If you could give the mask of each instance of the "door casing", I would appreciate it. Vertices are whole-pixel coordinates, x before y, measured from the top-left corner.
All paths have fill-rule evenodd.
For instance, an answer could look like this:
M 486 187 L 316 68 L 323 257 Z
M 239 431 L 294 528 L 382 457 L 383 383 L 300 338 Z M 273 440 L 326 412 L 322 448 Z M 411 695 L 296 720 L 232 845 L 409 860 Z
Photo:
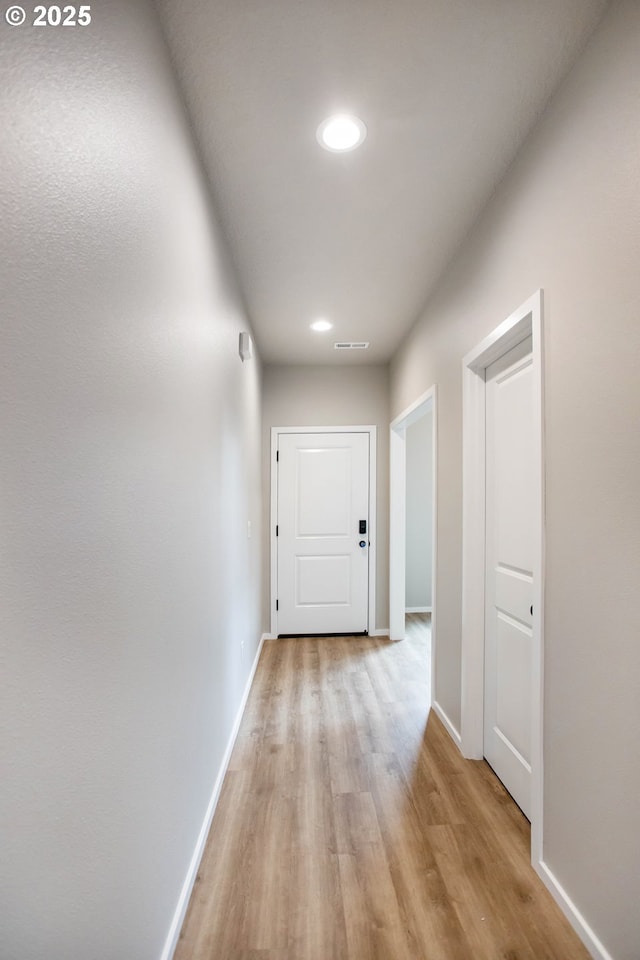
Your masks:
M 532 779 L 531 860 L 537 869 L 542 859 L 543 807 L 543 662 L 544 592 L 544 452 L 543 369 L 543 291 L 538 290 L 487 337 L 464 357 L 462 364 L 463 388 L 463 497 L 461 750 L 464 756 L 471 759 L 483 759 L 484 736 L 485 548 L 485 371 L 488 366 L 528 336 L 532 337 L 533 388 L 534 394 L 534 514 L 532 677 L 532 733 L 531 756 Z
M 374 424 L 364 426 L 315 426 L 271 427 L 271 449 L 270 454 L 271 470 L 270 529 L 270 636 L 274 638 L 278 636 L 278 612 L 276 608 L 277 592 L 277 537 L 276 539 L 278 478 L 276 454 L 278 449 L 278 438 L 280 434 L 313 433 L 369 433 L 369 529 L 368 570 L 369 578 L 368 613 L 369 635 L 375 635 L 376 585 L 376 538 L 377 534 L 376 515 L 376 471 L 377 455 L 376 446 L 377 428 Z

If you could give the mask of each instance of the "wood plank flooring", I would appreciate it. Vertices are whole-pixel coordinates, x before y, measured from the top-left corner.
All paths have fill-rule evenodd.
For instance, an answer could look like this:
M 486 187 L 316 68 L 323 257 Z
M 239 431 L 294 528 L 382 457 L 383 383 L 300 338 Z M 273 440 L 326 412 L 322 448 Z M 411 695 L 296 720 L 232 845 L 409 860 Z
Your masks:
M 411 616 L 406 641 L 394 644 L 385 638 L 301 638 L 266 642 L 174 960 L 586 960 L 589 956 L 529 865 L 529 824 L 485 763 L 464 761 L 434 713 L 429 714 L 429 619 Z

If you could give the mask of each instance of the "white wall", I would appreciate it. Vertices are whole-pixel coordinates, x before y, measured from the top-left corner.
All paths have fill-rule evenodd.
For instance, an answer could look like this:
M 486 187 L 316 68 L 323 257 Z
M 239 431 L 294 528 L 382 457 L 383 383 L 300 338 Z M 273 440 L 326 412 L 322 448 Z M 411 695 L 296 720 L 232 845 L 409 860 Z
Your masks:
M 0 270 L 0 451 L 0 615 L 3 659 L 0 704 L 0 849 L 0 956 L 5 960 L 159 960 L 259 638 L 260 552 L 260 366 L 237 357 L 238 332 L 247 326 L 152 9 L 143 0 L 101 0 L 87 29 L 0 28 Z M 247 540 L 246 521 L 254 520 L 255 539 Z
M 636 906 L 640 857 L 640 758 L 637 741 L 640 724 L 640 611 L 637 600 L 640 577 L 640 269 L 640 56 L 640 4 L 615 2 L 582 57 L 561 88 L 392 364 L 391 413 L 395 416 L 436 381 L 439 393 L 439 501 L 437 698 L 457 727 L 460 720 L 461 432 L 461 358 L 539 286 L 545 290 L 546 497 L 545 722 L 545 860 L 615 960 L 636 960 L 640 953 L 640 914 Z
M 406 542 L 405 591 L 407 608 L 432 607 L 432 522 L 433 472 L 432 455 L 433 415 L 430 411 L 406 429 Z
M 268 632 L 270 612 L 269 597 L 270 542 L 269 535 L 270 511 L 270 432 L 272 426 L 312 426 L 377 425 L 377 475 L 376 628 L 389 629 L 388 605 L 389 429 L 389 372 L 387 366 L 310 366 L 265 365 L 263 381 L 263 560 L 264 568 L 262 618 L 264 632 Z

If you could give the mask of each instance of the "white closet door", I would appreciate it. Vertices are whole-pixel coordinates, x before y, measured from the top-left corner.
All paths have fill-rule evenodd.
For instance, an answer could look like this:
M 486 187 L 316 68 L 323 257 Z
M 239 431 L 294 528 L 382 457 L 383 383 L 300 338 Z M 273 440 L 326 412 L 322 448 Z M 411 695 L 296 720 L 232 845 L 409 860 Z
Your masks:
M 486 759 L 526 815 L 531 816 L 531 765 L 532 647 L 534 472 L 533 443 L 533 390 L 532 343 L 529 337 L 490 366 L 486 372 L 486 583 L 484 751 Z

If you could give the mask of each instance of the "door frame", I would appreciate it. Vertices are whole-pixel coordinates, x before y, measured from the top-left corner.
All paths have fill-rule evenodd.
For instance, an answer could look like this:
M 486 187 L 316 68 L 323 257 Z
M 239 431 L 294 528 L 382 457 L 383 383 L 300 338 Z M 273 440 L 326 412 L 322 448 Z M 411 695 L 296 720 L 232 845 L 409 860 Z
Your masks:
M 432 460 L 433 482 L 432 507 L 432 583 L 431 646 L 431 703 L 437 713 L 435 691 L 437 590 L 437 386 L 434 384 L 390 423 L 390 526 L 389 531 L 390 547 L 389 586 L 389 635 L 391 640 L 403 640 L 405 635 L 406 589 L 406 429 L 431 410 L 432 416 Z M 449 728 L 450 724 L 446 717 L 440 716 Z
M 485 636 L 485 441 L 485 371 L 488 366 L 527 337 L 532 336 L 532 350 L 534 405 L 534 519 L 532 659 L 532 783 L 531 858 L 535 866 L 542 858 L 543 800 L 543 680 L 544 580 L 544 471 L 543 348 L 543 290 L 538 290 L 462 360 L 463 394 L 463 513 L 462 546 L 462 593 L 461 750 L 467 759 L 482 759 L 484 754 L 484 658 Z
M 319 426 L 271 427 L 271 447 L 270 451 L 271 473 L 270 526 L 270 625 L 271 637 L 278 637 L 278 613 L 276 608 L 277 590 L 277 541 L 276 534 L 278 491 L 277 453 L 278 447 L 278 438 L 279 434 L 348 433 L 367 433 L 369 437 L 369 539 L 370 543 L 368 553 L 368 635 L 375 635 L 376 587 L 376 501 L 377 427 L 373 425 L 360 426 Z

